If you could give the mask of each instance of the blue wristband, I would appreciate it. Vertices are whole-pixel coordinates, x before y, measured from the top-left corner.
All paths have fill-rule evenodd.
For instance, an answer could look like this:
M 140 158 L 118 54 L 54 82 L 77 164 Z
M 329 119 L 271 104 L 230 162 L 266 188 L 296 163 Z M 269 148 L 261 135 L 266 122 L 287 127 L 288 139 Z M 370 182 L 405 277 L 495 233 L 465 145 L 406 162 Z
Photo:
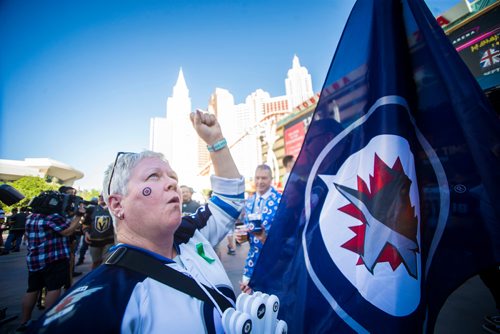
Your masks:
M 215 152 L 220 150 L 226 147 L 227 146 L 227 142 L 225 138 L 222 138 L 222 139 L 218 141 L 212 145 L 207 145 L 207 148 L 209 152 Z

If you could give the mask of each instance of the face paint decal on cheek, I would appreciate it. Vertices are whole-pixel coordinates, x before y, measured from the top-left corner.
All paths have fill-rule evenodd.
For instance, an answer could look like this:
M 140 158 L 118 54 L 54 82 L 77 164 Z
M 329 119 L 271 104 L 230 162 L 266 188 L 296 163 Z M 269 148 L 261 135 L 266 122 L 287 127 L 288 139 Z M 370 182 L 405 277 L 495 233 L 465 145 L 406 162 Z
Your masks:
M 150 195 L 152 191 L 150 187 L 147 187 L 143 189 L 142 193 L 144 196 L 148 196 Z

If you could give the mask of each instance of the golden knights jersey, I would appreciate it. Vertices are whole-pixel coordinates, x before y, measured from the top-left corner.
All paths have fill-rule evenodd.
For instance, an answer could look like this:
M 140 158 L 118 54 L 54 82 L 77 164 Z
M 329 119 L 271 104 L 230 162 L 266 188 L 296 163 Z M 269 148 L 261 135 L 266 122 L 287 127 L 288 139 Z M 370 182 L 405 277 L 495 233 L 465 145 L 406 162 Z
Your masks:
M 90 215 L 90 219 L 86 219 L 85 224 L 91 225 L 88 230 L 90 234 L 91 246 L 96 247 L 101 247 L 110 244 L 114 243 L 114 230 L 111 216 L 108 209 L 104 208 L 99 205 L 95 205 Z

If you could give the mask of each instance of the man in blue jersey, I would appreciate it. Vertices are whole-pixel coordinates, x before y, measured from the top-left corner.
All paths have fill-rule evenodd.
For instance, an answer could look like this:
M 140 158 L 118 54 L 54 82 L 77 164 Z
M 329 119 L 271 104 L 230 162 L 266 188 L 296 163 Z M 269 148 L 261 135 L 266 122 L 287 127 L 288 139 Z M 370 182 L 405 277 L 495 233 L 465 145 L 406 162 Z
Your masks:
M 224 309 L 234 303 L 235 296 L 229 279 L 213 248 L 232 228 L 242 208 L 244 199 L 244 179 L 240 176 L 215 116 L 197 111 L 191 118 L 196 132 L 206 143 L 213 163 L 215 175 L 211 176 L 213 197 L 193 215 L 183 217 L 181 212 L 182 198 L 176 174 L 161 154 L 149 151 L 138 153 L 119 153 L 104 175 L 103 194 L 113 219 L 116 235 L 117 245 L 112 248 L 113 255 L 102 265 L 85 276 L 28 330 L 39 333 L 68 333 L 72 332 L 99 333 L 223 333 L 221 321 Z M 154 276 L 153 271 L 146 273 L 137 268 L 152 261 L 160 266 L 150 266 L 161 272 L 175 272 L 181 281 L 192 284 L 202 291 L 201 295 L 180 289 L 177 285 L 163 279 L 166 275 Z M 134 262 L 138 267 L 117 265 L 127 254 L 134 254 L 143 260 Z
M 268 165 L 263 164 L 256 167 L 254 183 L 255 182 L 256 193 L 247 199 L 245 207 L 245 215 L 244 219 L 247 232 L 247 235 L 237 234 L 237 241 L 241 243 L 247 240 L 249 241 L 249 249 L 240 286 L 241 291 L 245 293 L 251 293 L 252 291 L 248 284 L 252 276 L 255 265 L 257 262 L 263 246 L 265 242 L 281 198 L 281 194 L 272 186 L 272 170 Z

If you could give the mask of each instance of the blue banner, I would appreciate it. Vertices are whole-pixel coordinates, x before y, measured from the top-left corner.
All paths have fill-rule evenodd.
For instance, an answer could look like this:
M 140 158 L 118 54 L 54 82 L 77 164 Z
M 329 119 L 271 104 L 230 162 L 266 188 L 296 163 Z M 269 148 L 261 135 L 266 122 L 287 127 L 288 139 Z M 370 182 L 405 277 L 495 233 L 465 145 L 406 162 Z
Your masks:
M 287 321 L 290 333 L 393 333 L 432 332 L 439 311 L 449 294 L 473 275 L 500 262 L 500 122 L 477 83 L 422 0 L 358 0 L 351 13 L 331 65 L 303 145 L 286 187 L 271 230 L 250 283 L 254 289 L 279 296 L 281 303 L 279 318 Z

